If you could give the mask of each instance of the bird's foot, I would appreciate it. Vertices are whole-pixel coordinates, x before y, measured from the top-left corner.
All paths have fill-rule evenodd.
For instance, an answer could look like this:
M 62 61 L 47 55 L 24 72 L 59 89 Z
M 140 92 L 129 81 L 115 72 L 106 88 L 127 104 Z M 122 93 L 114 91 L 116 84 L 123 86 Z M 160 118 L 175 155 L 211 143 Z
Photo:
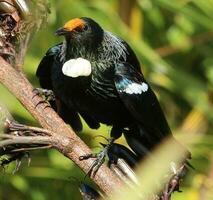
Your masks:
M 52 90 L 45 89 L 41 88 L 36 88 L 32 91 L 36 94 L 34 95 L 38 95 L 44 98 L 45 101 L 55 101 L 55 96 Z
M 43 100 L 39 102 L 36 106 L 36 107 L 40 104 L 44 103 L 48 103 L 48 105 L 50 101 L 55 101 L 55 99 L 56 99 L 54 94 L 52 90 L 45 89 L 41 88 L 36 88 L 32 91 L 36 94 L 33 96 L 33 98 L 38 95 L 39 96 L 43 98 Z
M 79 157 L 79 160 L 83 160 L 91 158 L 96 158 L 90 167 L 88 171 L 88 175 L 90 176 L 94 176 L 103 163 L 104 163 L 105 159 L 108 154 L 108 152 L 114 141 L 114 138 L 110 138 L 109 140 L 108 138 L 108 144 L 106 144 L 104 148 L 98 153 L 87 154 Z

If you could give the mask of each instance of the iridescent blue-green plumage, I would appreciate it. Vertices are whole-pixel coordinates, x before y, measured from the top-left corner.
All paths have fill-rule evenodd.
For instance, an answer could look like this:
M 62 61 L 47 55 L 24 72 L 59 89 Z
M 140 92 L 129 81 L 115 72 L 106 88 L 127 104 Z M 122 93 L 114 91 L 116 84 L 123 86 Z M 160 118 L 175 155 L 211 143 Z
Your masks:
M 79 131 L 82 127 L 79 116 L 80 114 L 91 128 L 98 128 L 100 123 L 103 123 L 112 126 L 111 136 L 118 138 L 123 132 L 127 141 L 135 153 L 141 156 L 151 150 L 165 138 L 172 133 L 171 132 L 162 110 L 155 95 L 150 86 L 146 81 L 140 69 L 140 65 L 133 51 L 126 42 L 109 32 L 105 31 L 96 23 L 92 19 L 86 18 L 82 18 L 88 26 L 87 30 L 77 30 L 77 32 L 67 33 L 64 42 L 53 47 L 46 53 L 39 66 L 37 72 L 42 88 L 52 89 L 60 103 L 58 110 L 62 118 L 71 125 L 74 129 Z M 92 73 L 88 76 L 81 76 L 74 78 L 67 76 L 62 73 L 63 64 L 68 60 L 80 57 L 86 59 L 91 63 Z

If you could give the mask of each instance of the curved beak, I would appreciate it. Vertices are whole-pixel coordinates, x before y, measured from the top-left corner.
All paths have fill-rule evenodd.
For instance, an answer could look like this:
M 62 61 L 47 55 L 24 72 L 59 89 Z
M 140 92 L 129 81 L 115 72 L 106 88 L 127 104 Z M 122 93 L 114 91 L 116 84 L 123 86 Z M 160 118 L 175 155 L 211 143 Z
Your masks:
M 63 27 L 58 29 L 57 29 L 55 33 L 55 34 L 59 36 L 68 34 L 68 33 L 71 31 Z

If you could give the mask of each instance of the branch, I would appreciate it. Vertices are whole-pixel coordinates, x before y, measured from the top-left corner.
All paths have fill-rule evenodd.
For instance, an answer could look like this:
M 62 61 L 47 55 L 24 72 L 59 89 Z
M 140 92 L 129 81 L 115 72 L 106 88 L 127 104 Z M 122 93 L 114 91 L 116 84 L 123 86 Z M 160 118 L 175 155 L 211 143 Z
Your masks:
M 90 149 L 86 145 L 63 121 L 55 112 L 52 108 L 46 107 L 46 104 L 39 104 L 39 102 L 43 100 L 38 96 L 33 97 L 34 95 L 32 86 L 23 74 L 20 73 L 16 70 L 8 63 L 0 56 L 0 81 L 23 105 L 42 126 L 46 129 L 50 131 L 51 135 L 54 139 L 53 147 L 77 164 L 86 174 L 93 162 L 93 159 L 91 159 L 80 161 L 79 158 L 82 155 L 91 153 Z M 119 188 L 122 184 L 119 178 L 114 175 L 110 169 L 105 166 L 107 165 L 102 165 L 94 177 L 91 177 L 94 181 L 106 194 L 110 194 L 115 188 Z

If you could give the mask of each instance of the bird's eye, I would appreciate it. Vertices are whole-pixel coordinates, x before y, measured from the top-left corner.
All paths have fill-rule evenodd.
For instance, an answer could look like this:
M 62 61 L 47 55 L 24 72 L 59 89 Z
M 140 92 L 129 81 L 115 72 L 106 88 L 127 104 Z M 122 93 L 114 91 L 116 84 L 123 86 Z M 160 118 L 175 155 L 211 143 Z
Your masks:
M 86 25 L 83 27 L 83 31 L 87 31 L 88 29 L 88 25 Z
M 88 25 L 86 25 L 82 27 L 77 27 L 75 30 L 75 32 L 80 33 L 88 30 L 89 26 L 88 28 Z

